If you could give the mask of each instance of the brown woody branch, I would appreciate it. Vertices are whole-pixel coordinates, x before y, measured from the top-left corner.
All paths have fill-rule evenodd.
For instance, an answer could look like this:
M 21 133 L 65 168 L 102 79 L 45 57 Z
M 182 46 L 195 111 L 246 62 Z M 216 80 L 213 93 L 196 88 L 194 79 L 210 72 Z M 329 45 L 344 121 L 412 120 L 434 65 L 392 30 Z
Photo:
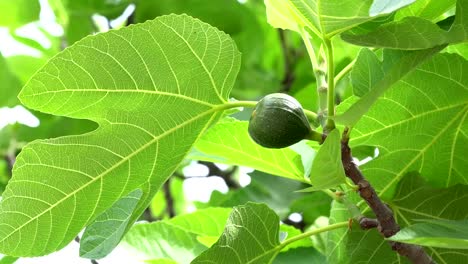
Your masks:
M 207 176 L 205 177 L 214 176 L 218 176 L 222 178 L 226 183 L 229 189 L 238 189 L 242 187 L 240 185 L 233 177 L 238 168 L 239 167 L 235 166 L 230 169 L 226 170 L 222 170 L 216 166 L 213 162 L 199 161 L 197 162 L 200 164 L 205 165 L 208 169 L 209 171 Z
M 287 41 L 286 36 L 285 30 L 281 29 L 278 29 L 279 39 L 280 37 L 280 42 L 283 54 L 284 62 L 284 76 L 282 81 L 281 82 L 282 85 L 281 92 L 289 93 L 295 78 L 293 68 L 293 62 L 292 64 L 293 59 L 292 57 L 294 50 L 289 49 Z
M 366 202 L 375 214 L 377 219 L 363 218 L 359 221 L 362 229 L 367 229 L 376 227 L 385 238 L 392 236 L 398 232 L 400 228 L 395 219 L 393 213 L 388 206 L 384 204 L 368 181 L 364 177 L 362 173 L 354 163 L 352 159 L 351 150 L 348 143 L 347 131 L 345 130 L 341 146 L 342 162 L 346 176 L 352 180 L 359 188 L 358 190 L 359 194 Z M 415 245 L 406 244 L 398 242 L 389 242 L 393 250 L 406 257 L 413 263 L 418 264 L 430 264 L 435 263 L 430 256 L 426 253 L 422 247 Z

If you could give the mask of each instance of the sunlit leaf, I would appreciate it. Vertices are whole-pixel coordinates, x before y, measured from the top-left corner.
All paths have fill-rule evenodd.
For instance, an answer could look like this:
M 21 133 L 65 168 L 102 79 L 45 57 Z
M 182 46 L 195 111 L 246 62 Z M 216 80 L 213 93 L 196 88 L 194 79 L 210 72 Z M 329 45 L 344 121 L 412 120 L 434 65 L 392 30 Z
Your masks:
M 189 158 L 228 164 L 245 166 L 276 175 L 301 181 L 305 181 L 304 169 L 302 163 L 301 156 L 296 152 L 290 148 L 276 149 L 271 149 L 265 148 L 255 143 L 248 134 L 248 121 L 239 121 L 231 118 L 227 118 L 212 127 L 199 139 L 195 145 L 195 151 L 190 154 Z
M 204 210 L 199 210 L 193 213 L 177 216 L 173 219 L 149 223 L 136 224 L 127 234 L 119 247 L 128 250 L 137 257 L 135 258 L 146 261 L 158 259 L 166 259 L 174 261 L 181 264 L 188 263 L 207 248 L 201 241 L 208 237 L 218 237 L 222 232 L 227 219 L 232 209 L 224 208 L 209 208 Z
M 468 69 L 468 62 L 459 56 L 450 54 L 440 54 L 419 67 L 406 77 L 395 84 L 391 89 L 378 99 L 375 105 L 361 120 L 353 129 L 351 140 L 352 146 L 363 145 L 377 146 L 380 152 L 379 157 L 362 166 L 362 171 L 371 181 L 381 195 L 389 196 L 397 183 L 408 171 L 418 171 L 430 182 L 439 186 L 449 186 L 459 183 L 468 183 L 465 175 L 468 170 L 467 162 L 464 154 L 467 144 L 468 124 L 466 118 L 468 111 L 468 77 L 465 73 Z
M 363 0 L 342 1 L 338 0 L 323 1 L 313 0 L 290 0 L 286 1 L 280 0 L 266 0 L 265 2 L 267 7 L 268 21 L 272 26 L 287 29 L 298 31 L 305 26 L 320 36 L 330 37 L 352 28 L 366 22 L 370 21 L 379 16 L 388 14 L 413 2 L 415 0 L 397 1 L 388 5 L 379 3 L 383 1 L 381 1 Z
M 217 243 L 197 257 L 192 263 L 230 263 L 234 264 L 257 263 L 270 263 L 280 249 L 279 234 L 279 218 L 274 212 L 265 205 L 260 204 L 249 203 L 243 206 L 238 206 L 234 208 L 229 218 L 224 231 Z
M 219 112 L 226 101 L 239 67 L 239 54 L 232 40 L 226 35 L 206 24 L 185 15 L 171 15 L 119 30 L 88 37 L 60 53 L 35 74 L 19 95 L 22 102 L 33 109 L 74 118 L 90 119 L 100 124 L 98 129 L 88 134 L 40 141 L 36 141 L 23 149 L 16 162 L 13 175 L 0 204 L 0 251 L 13 255 L 29 256 L 46 254 L 62 248 L 71 241 L 82 228 L 116 201 L 134 189 L 141 188 L 144 194 L 129 222 L 133 222 L 147 206 L 154 194 L 176 168 L 200 134 L 215 120 L 220 116 Z
M 415 16 L 433 21 L 438 18 L 454 6 L 455 6 L 456 0 L 446 0 L 442 1 L 438 0 L 418 0 L 412 4 L 398 11 L 395 16 L 396 19 L 399 20 L 404 17 L 409 16 Z
M 422 63 L 429 58 L 444 48 L 440 46 L 430 49 L 417 51 L 395 52 L 388 52 L 388 56 L 383 60 L 381 69 L 377 68 L 373 69 L 369 68 L 360 71 L 374 72 L 372 71 L 384 71 L 385 75 L 378 81 L 374 82 L 372 87 L 366 88 L 369 92 L 362 96 L 360 100 L 352 105 L 342 114 L 335 117 L 335 120 L 339 123 L 350 126 L 354 126 L 373 105 L 385 91 L 392 87 L 397 82 L 406 76 Z M 362 64 L 357 64 L 362 67 L 368 67 L 368 65 Z
M 468 220 L 453 221 L 438 219 L 432 220 L 425 220 L 420 223 L 418 222 L 401 230 L 395 235 L 389 238 L 389 240 L 426 246 L 447 248 L 456 249 L 468 249 Z
M 383 48 L 387 48 L 409 50 L 427 49 L 430 48 L 448 43 L 448 33 L 440 28 L 435 24 L 430 21 L 416 17 L 406 17 L 402 20 L 385 24 L 373 31 L 365 34 L 344 34 L 341 36 L 343 40 L 356 45 Z
M 343 34 L 342 38 L 346 41 L 357 45 L 396 49 L 411 50 L 426 49 L 442 45 L 464 42 L 468 40 L 468 32 L 465 31 L 468 26 L 468 16 L 466 15 L 468 8 L 468 0 L 457 0 L 457 9 L 454 22 L 449 31 L 444 30 L 434 23 L 429 20 L 413 16 L 409 17 L 405 17 L 401 20 L 385 24 L 370 32 L 363 34 Z

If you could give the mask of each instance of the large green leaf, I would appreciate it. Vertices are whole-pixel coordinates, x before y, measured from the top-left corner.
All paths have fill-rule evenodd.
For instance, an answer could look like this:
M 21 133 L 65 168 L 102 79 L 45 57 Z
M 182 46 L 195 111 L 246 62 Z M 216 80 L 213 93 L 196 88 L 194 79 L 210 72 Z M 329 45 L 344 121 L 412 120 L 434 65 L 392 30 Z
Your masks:
M 468 183 L 465 175 L 468 170 L 465 152 L 467 143 L 468 125 L 466 118 L 468 111 L 468 77 L 464 72 L 468 71 L 468 62 L 459 56 L 451 54 L 440 54 L 419 67 L 405 78 L 398 82 L 378 100 L 374 107 L 363 117 L 353 130 L 351 140 L 352 146 L 363 145 L 378 146 L 380 153 L 379 157 L 362 166 L 362 171 L 371 181 L 380 194 L 388 196 L 395 185 L 408 171 L 419 171 L 428 181 L 439 186 L 449 186 L 458 183 Z
M 395 16 L 396 19 L 399 20 L 404 17 L 409 16 L 415 16 L 433 21 L 438 18 L 446 12 L 456 4 L 456 0 L 446 0 L 442 1 L 438 0 L 419 0 L 414 3 L 398 11 Z
M 468 220 L 453 221 L 438 219 L 436 220 L 425 220 L 420 223 L 418 222 L 401 230 L 395 235 L 389 238 L 389 240 L 426 246 L 447 248 L 456 249 L 468 249 Z
M 33 109 L 74 118 L 91 119 L 100 125 L 97 130 L 84 135 L 37 141 L 26 146 L 18 157 L 12 178 L 0 204 L 0 251 L 12 255 L 28 256 L 46 254 L 63 247 L 85 226 L 119 199 L 138 187 L 144 192 L 130 223 L 138 217 L 157 190 L 176 168 L 201 133 L 220 116 L 219 111 L 223 109 L 240 64 L 240 56 L 232 40 L 226 35 L 206 24 L 185 15 L 169 15 L 138 25 L 85 38 L 49 61 L 28 83 L 20 95 L 22 102 Z
M 456 220 L 464 220 L 468 219 L 468 210 L 460 210 L 460 208 L 465 208 L 468 201 L 468 186 L 459 184 L 448 188 L 440 189 L 429 186 L 426 181 L 414 174 L 410 174 L 403 179 L 399 185 L 396 194 L 391 203 L 391 207 L 397 218 L 398 223 L 403 227 L 412 225 L 421 221 Z M 463 250 L 452 248 L 429 248 L 425 251 L 431 254 L 433 259 L 438 263 L 464 263 L 468 262 L 468 249 Z M 466 233 L 461 236 L 467 237 Z
M 132 214 L 142 195 L 142 191 L 138 188 L 119 200 L 95 219 L 93 223 L 87 227 L 80 241 L 80 256 L 85 258 L 94 259 L 99 259 L 104 257 L 111 252 L 120 241 L 124 234 L 129 224 Z
M 335 120 L 339 123 L 350 126 L 354 126 L 371 107 L 379 98 L 382 94 L 390 88 L 397 82 L 411 72 L 423 62 L 438 52 L 443 49 L 443 45 L 426 50 L 412 51 L 390 51 L 384 52 L 384 58 L 379 70 L 375 65 L 358 64 L 359 67 L 369 68 L 367 69 L 357 71 L 368 71 L 366 72 L 383 71 L 385 73 L 380 80 L 368 84 L 374 84 L 366 89 L 364 89 L 369 91 L 357 102 L 352 104 L 344 113 L 335 117 Z M 361 57 L 361 59 L 366 59 L 365 57 Z M 371 66 L 375 67 L 375 69 L 371 68 Z
M 296 238 L 301 234 L 299 230 L 288 226 L 279 226 L 279 218 L 273 211 L 263 204 L 251 203 L 245 205 L 234 207 L 230 215 L 223 233 L 217 242 L 209 249 L 196 258 L 192 263 L 259 263 L 271 263 L 279 252 L 297 252 L 296 249 L 306 247 L 311 251 L 311 241 L 308 237 Z M 287 237 L 289 240 L 296 236 L 295 240 L 284 241 L 280 244 L 279 237 L 284 237 L 284 232 L 288 232 Z M 313 254 L 316 258 L 321 259 L 321 254 Z M 284 260 L 284 256 L 280 259 Z M 341 224 L 336 227 L 341 227 Z
M 123 249 L 129 250 L 140 260 L 148 261 L 147 260 L 163 259 L 172 260 L 179 264 L 188 263 L 208 247 L 199 242 L 207 238 L 213 237 L 217 238 L 222 232 L 231 210 L 227 208 L 207 208 L 209 209 L 199 210 L 191 214 L 181 215 L 169 220 L 155 222 L 151 223 L 137 224 L 127 233 L 119 247 Z
M 233 38 L 242 54 L 242 59 L 241 68 L 239 74 L 232 92 L 232 97 L 239 99 L 248 99 L 257 98 L 267 93 L 275 92 L 279 88 L 279 84 L 280 77 L 271 72 L 273 69 L 263 64 L 267 56 L 272 55 L 275 60 L 281 60 L 282 51 L 279 43 L 277 31 L 261 21 L 264 15 L 264 8 L 255 10 L 254 6 L 261 6 L 261 1 L 248 2 L 243 4 L 236 0 L 146 0 L 137 2 L 135 13 L 135 22 L 143 22 L 158 16 L 175 13 L 180 14 L 184 13 L 199 19 L 227 33 Z M 281 67 L 282 63 L 277 63 L 272 66 L 277 68 Z
M 381 15 L 388 14 L 413 2 L 415 0 L 398 1 L 398 4 L 380 5 L 381 1 L 363 0 L 353 0 L 349 1 L 333 0 L 326 1 L 314 0 L 290 0 L 286 1 L 282 0 L 266 0 L 265 2 L 267 7 L 268 21 L 272 26 L 287 29 L 299 31 L 302 27 L 307 27 L 320 36 L 330 37 L 371 20 Z
M 209 249 L 196 258 L 192 263 L 230 263 L 234 264 L 259 263 L 270 263 L 279 251 L 279 218 L 273 211 L 263 204 L 249 203 L 243 206 L 238 206 L 234 208 L 229 218 L 224 231 L 219 240 Z
M 197 240 L 197 235 L 193 233 L 187 232 L 182 228 L 173 225 L 165 221 L 159 221 L 149 224 L 137 224 L 129 231 L 119 246 L 124 248 L 133 256 L 140 261 L 157 260 L 162 260 L 166 261 L 171 260 L 178 264 L 188 263 L 198 255 L 208 248 Z
M 442 29 L 437 25 L 429 20 L 417 17 L 406 17 L 402 20 L 385 24 L 373 31 L 363 34 L 343 34 L 342 37 L 345 41 L 358 45 L 385 48 L 411 50 L 426 49 L 441 45 L 463 42 L 468 40 L 468 33 L 466 29 L 468 26 L 468 18 L 466 14 L 468 9 L 468 0 L 458 0 L 455 21 L 448 32 Z
M 300 181 L 305 181 L 305 174 L 300 155 L 291 148 L 275 149 L 271 149 L 265 148 L 255 143 L 250 137 L 248 133 L 248 121 L 239 121 L 231 118 L 227 118 L 212 127 L 199 139 L 195 145 L 195 151 L 190 154 L 189 158 L 249 167 L 272 174 Z
M 292 264 L 290 263 L 299 264 L 322 263 L 326 263 L 326 260 L 324 256 L 314 248 L 305 248 L 303 247 L 301 248 L 292 249 L 286 252 L 282 252 L 278 254 L 276 258 L 274 259 L 273 264 Z

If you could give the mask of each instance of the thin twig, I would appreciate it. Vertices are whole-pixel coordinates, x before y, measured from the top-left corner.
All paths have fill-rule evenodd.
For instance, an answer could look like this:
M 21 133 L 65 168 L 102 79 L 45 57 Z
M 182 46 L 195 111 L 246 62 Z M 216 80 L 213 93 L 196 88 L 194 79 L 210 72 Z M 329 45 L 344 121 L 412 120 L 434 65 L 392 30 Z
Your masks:
M 174 199 L 171 192 L 170 186 L 171 178 L 170 178 L 164 183 L 163 188 L 163 190 L 166 203 L 166 211 L 169 217 L 169 218 L 173 218 L 176 214 L 174 206 Z
M 9 176 L 12 176 L 12 172 L 14 164 L 16 160 L 16 156 L 8 154 L 4 157 L 4 158 L 7 164 L 8 172 Z
M 399 225 L 396 222 L 393 213 L 388 206 L 384 204 L 368 181 L 364 177 L 361 172 L 352 160 L 351 150 L 348 143 L 348 137 L 344 136 L 341 145 L 342 162 L 346 176 L 352 180 L 355 184 L 359 186 L 359 194 L 366 202 L 373 211 L 376 216 L 378 223 L 367 219 L 362 220 L 364 225 L 372 227 L 376 226 L 381 234 L 386 238 L 390 237 L 397 233 L 400 229 Z M 422 247 L 415 245 L 406 244 L 398 242 L 389 242 L 393 249 L 401 255 L 407 257 L 412 263 L 421 264 L 430 264 L 435 263 L 430 256 L 426 253 Z M 346 129 L 343 134 L 347 135 Z
M 305 230 L 306 224 L 303 219 L 301 221 L 297 222 L 291 220 L 287 217 L 284 219 L 280 221 L 284 223 L 284 224 L 295 227 L 297 229 L 301 230 L 303 233 Z
M 288 93 L 290 90 L 292 85 L 295 78 L 293 69 L 292 64 L 291 52 L 292 52 L 288 46 L 286 36 L 285 30 L 281 29 L 278 29 L 278 32 L 283 55 L 284 63 L 284 76 L 282 81 L 281 82 L 282 86 L 281 91 L 282 92 Z
M 202 161 L 200 161 L 197 163 L 207 166 L 209 170 L 207 177 L 210 176 L 218 176 L 224 179 L 224 180 L 229 188 L 230 189 L 238 189 L 242 187 L 240 185 L 233 177 L 238 168 L 239 167 L 235 166 L 228 170 L 224 171 L 217 167 L 214 163 L 210 162 Z

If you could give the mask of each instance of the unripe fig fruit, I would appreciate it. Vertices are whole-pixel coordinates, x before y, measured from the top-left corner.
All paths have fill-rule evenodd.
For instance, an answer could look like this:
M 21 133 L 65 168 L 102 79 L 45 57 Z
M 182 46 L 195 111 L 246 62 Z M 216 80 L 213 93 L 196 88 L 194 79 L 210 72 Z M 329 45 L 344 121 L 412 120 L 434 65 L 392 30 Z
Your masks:
M 266 96 L 258 102 L 253 111 L 249 122 L 248 131 L 252 139 L 258 144 L 267 148 L 283 148 L 295 144 L 303 139 L 308 138 L 312 131 L 308 120 L 300 103 L 294 98 L 286 94 L 278 93 L 274 93 Z

